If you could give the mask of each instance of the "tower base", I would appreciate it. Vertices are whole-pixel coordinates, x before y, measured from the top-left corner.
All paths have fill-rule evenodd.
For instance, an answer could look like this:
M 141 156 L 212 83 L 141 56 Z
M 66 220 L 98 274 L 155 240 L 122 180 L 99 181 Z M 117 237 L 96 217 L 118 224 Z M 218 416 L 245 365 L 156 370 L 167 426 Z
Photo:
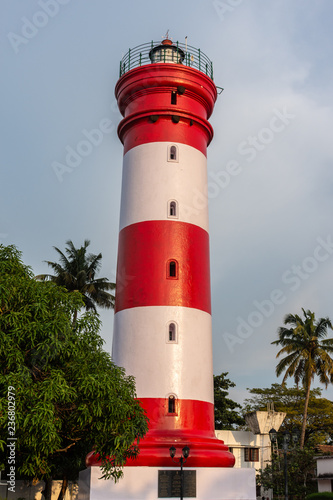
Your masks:
M 158 500 L 162 498 L 170 498 L 176 495 L 165 496 L 165 488 L 159 480 L 159 471 L 179 471 L 178 467 L 124 467 L 124 477 L 116 483 L 111 480 L 100 479 L 102 474 L 100 467 L 90 467 L 80 473 L 79 484 L 79 500 Z M 217 468 L 189 468 L 185 467 L 183 472 L 195 471 L 195 496 L 193 492 L 193 484 L 191 497 L 200 500 L 256 500 L 255 469 Z M 188 497 L 184 492 L 184 498 Z

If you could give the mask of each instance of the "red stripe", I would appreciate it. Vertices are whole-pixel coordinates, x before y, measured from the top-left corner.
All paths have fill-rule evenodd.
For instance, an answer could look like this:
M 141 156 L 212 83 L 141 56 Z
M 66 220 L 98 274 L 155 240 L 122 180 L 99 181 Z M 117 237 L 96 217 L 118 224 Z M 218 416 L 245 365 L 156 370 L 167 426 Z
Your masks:
M 214 430 L 214 408 L 213 404 L 200 401 L 186 400 L 177 400 L 176 405 L 177 415 L 167 415 L 167 399 L 143 398 L 141 401 L 149 419 L 149 430 L 144 439 L 139 442 L 140 454 L 136 459 L 127 461 L 126 466 L 167 466 L 172 467 L 173 463 L 170 457 L 169 448 L 175 445 L 178 459 L 185 445 L 189 446 L 190 454 L 186 463 L 186 467 L 232 467 L 235 461 L 234 456 L 228 451 L 228 447 L 220 440 L 215 437 Z M 99 465 L 98 458 L 89 453 L 86 462 L 87 466 Z
M 124 117 L 136 110 L 145 111 L 167 105 L 174 108 L 180 107 L 197 115 L 208 119 L 212 113 L 217 96 L 217 90 L 213 81 L 202 72 L 187 66 L 163 63 L 164 64 L 152 64 L 139 67 L 125 73 L 118 81 L 115 89 L 115 93 L 120 111 Z M 171 91 L 176 91 L 177 95 L 177 104 L 171 104 Z M 183 87 L 183 92 L 178 92 L 179 87 Z
M 118 134 L 120 139 L 124 145 L 124 154 L 129 150 L 139 145 L 152 142 L 174 142 L 186 144 L 199 150 L 206 156 L 207 154 L 207 146 L 213 138 L 213 130 L 208 121 L 194 119 L 189 115 L 175 110 L 172 116 L 171 112 L 157 114 L 158 118 L 156 122 L 152 122 L 150 117 L 154 113 L 145 114 L 143 113 L 131 115 L 120 122 L 118 129 Z M 174 124 L 173 117 L 179 117 L 179 122 Z
M 206 155 L 206 149 L 213 136 L 213 129 L 207 120 L 211 115 L 217 95 L 215 83 L 201 71 L 177 64 L 152 64 L 133 69 L 121 77 L 116 86 L 115 92 L 119 108 L 124 117 L 118 128 L 118 134 L 124 145 L 124 152 L 138 145 L 151 142 L 163 141 L 177 142 L 189 145 L 199 150 Z M 174 91 L 176 103 L 172 103 L 171 95 Z
M 208 402 L 202 401 L 183 399 L 176 399 L 175 404 L 175 414 L 168 414 L 168 398 L 139 398 L 143 407 L 146 411 L 149 419 L 149 425 L 150 433 L 165 435 L 165 433 L 175 435 L 180 432 L 182 434 L 194 437 L 210 437 L 214 436 L 214 405 Z
M 140 222 L 126 227 L 121 230 L 119 236 L 116 299 L 115 312 L 128 308 L 147 306 L 179 306 L 195 308 L 211 313 L 209 253 L 209 235 L 204 229 L 192 224 L 176 221 L 163 221 L 159 220 Z M 168 262 L 172 259 L 176 259 L 178 266 L 178 278 L 167 279 Z

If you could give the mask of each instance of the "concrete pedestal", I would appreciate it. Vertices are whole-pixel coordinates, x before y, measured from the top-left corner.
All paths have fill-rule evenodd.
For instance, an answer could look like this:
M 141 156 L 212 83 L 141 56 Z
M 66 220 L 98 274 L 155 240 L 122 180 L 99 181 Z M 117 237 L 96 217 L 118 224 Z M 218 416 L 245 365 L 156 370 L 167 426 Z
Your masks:
M 111 480 L 100 479 L 102 474 L 100 467 L 91 467 L 81 472 L 79 480 L 79 500 L 158 500 L 158 470 L 179 470 L 179 468 L 153 467 L 124 467 L 124 477 L 116 483 Z M 256 500 L 255 469 L 215 468 L 186 468 L 183 470 L 196 470 L 196 500 Z

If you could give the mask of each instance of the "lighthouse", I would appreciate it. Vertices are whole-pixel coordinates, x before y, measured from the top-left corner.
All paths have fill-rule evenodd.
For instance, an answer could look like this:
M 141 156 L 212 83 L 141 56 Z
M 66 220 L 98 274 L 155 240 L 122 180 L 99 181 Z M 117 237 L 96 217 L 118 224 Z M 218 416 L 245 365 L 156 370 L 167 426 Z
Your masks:
M 207 199 L 207 148 L 213 137 L 213 129 L 209 122 L 217 96 L 212 63 L 200 49 L 166 39 L 161 42 L 144 44 L 127 52 L 120 64 L 120 76 L 115 89 L 118 106 L 123 118 L 118 127 L 118 135 L 124 149 L 122 179 L 115 313 L 112 356 L 115 363 L 125 368 L 126 374 L 135 377 L 137 396 L 149 418 L 149 431 L 139 445 L 140 453 L 136 459 L 128 459 L 125 468 L 125 479 L 120 482 L 116 498 L 141 498 L 140 494 L 145 491 L 143 498 L 161 498 L 156 471 L 176 468 L 170 455 L 180 456 L 187 449 L 186 469 L 195 471 L 197 485 L 189 496 L 200 498 L 215 498 L 214 487 L 221 493 L 227 484 L 240 481 L 239 469 L 235 480 L 234 457 L 223 442 L 215 437 L 214 418 L 209 243 L 208 206 L 197 203 L 198 197 Z M 86 462 L 89 467 L 97 466 L 96 458 L 91 454 Z M 242 490 L 234 498 L 253 498 Z M 200 492 L 199 479 L 207 487 Z M 138 487 L 145 480 L 144 490 Z
M 214 419 L 211 313 L 208 217 L 208 206 L 197 208 L 194 204 L 196 193 L 207 194 L 207 147 L 213 136 L 213 131 L 208 119 L 212 113 L 217 93 L 212 78 L 212 64 L 205 55 L 188 47 L 186 51 L 166 37 L 161 44 L 153 44 L 148 53 L 149 64 L 132 68 L 130 59 L 122 63 L 122 73 L 115 90 L 118 106 L 124 117 L 117 130 L 124 147 L 123 173 L 120 218 L 115 317 L 112 357 L 116 364 L 125 368 L 127 374 L 135 376 L 137 395 L 146 411 L 150 422 L 148 433 L 140 445 L 140 455 L 132 464 L 153 465 L 170 465 L 169 447 L 175 446 L 178 454 L 185 445 L 190 448 L 187 466 L 233 466 L 234 458 L 222 442 L 214 437 Z

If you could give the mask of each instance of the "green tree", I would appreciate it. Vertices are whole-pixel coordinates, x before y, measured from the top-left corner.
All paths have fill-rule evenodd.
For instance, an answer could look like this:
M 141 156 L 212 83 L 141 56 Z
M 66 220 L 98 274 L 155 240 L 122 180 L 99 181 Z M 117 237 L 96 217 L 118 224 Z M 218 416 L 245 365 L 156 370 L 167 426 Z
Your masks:
M 269 405 L 273 405 L 275 411 L 287 413 L 281 427 L 281 433 L 285 430 L 291 432 L 296 427 L 301 431 L 305 394 L 305 389 L 296 387 L 291 388 L 275 383 L 269 388 L 259 388 L 247 389 L 253 397 L 244 400 L 243 412 L 246 413 L 254 411 L 265 411 Z M 313 448 L 319 444 L 329 444 L 333 426 L 333 402 L 327 399 L 321 397 L 322 390 L 319 388 L 315 388 L 310 391 L 305 438 L 305 444 Z
M 36 276 L 36 279 L 45 281 L 49 280 L 56 283 L 57 285 L 65 287 L 70 292 L 79 292 L 83 295 L 84 306 L 86 310 L 92 310 L 96 313 L 96 306 L 109 309 L 114 307 L 115 298 L 113 294 L 108 292 L 115 289 L 115 284 L 110 282 L 107 278 L 95 278 L 101 266 L 102 253 L 96 254 L 87 253 L 87 249 L 90 244 L 90 240 L 85 240 L 83 246 L 77 249 L 71 240 L 66 241 L 65 255 L 58 247 L 53 247 L 58 253 L 60 257 L 60 263 L 45 261 L 54 271 L 55 275 L 43 274 Z
M 302 449 L 297 449 L 290 449 L 287 456 L 288 464 L 287 474 L 288 482 L 288 492 L 290 497 L 295 496 L 299 498 L 305 498 L 306 494 L 317 491 L 317 485 L 314 479 L 316 475 L 315 471 L 316 467 L 314 456 L 315 451 L 307 448 Z M 272 457 L 272 462 L 263 469 L 259 471 L 257 478 L 257 484 L 261 486 L 266 490 L 273 489 L 274 496 L 280 497 L 284 497 L 284 456 L 280 449 L 278 453 L 274 453 Z
M 287 355 L 278 362 L 276 369 L 277 376 L 285 372 L 282 382 L 283 385 L 288 377 L 293 377 L 297 386 L 301 382 L 305 390 L 305 397 L 300 444 L 301 449 L 304 445 L 308 406 L 310 395 L 311 382 L 316 374 L 321 382 L 327 387 L 328 383 L 333 383 L 333 359 L 329 356 L 333 351 L 333 338 L 327 338 L 327 328 L 333 329 L 331 322 L 328 318 L 321 318 L 316 322 L 315 315 L 310 310 L 306 311 L 302 309 L 304 316 L 304 321 L 300 316 L 289 314 L 284 318 L 284 326 L 278 329 L 278 339 L 271 344 L 281 345 L 282 349 L 277 353 L 277 357 L 285 354 Z
M 142 438 L 147 430 L 147 420 L 140 403 L 136 399 L 134 378 L 125 376 L 123 369 L 114 365 L 109 354 L 102 349 L 103 341 L 98 333 L 100 324 L 99 316 L 92 312 L 84 313 L 73 325 L 72 318 L 73 312 L 83 306 L 82 294 L 69 293 L 52 282 L 42 283 L 34 280 L 32 270 L 22 263 L 20 252 L 13 246 L 0 246 L 0 461 L 8 466 L 8 437 L 15 437 L 16 473 L 18 477 L 45 480 L 48 486 L 52 478 L 63 478 L 62 498 L 68 479 L 74 479 L 83 468 L 86 454 L 93 449 L 101 456 L 104 476 L 117 479 L 122 473 L 122 466 L 127 458 L 137 455 L 137 448 L 133 443 Z M 15 409 L 14 421 L 8 410 L 14 405 Z
M 227 397 L 229 388 L 235 386 L 235 384 L 227 378 L 228 372 L 225 372 L 220 375 L 214 377 L 214 397 L 215 419 L 215 427 L 217 430 L 232 429 L 236 426 L 243 425 L 245 424 L 245 419 L 237 412 L 241 407 L 240 405 Z

